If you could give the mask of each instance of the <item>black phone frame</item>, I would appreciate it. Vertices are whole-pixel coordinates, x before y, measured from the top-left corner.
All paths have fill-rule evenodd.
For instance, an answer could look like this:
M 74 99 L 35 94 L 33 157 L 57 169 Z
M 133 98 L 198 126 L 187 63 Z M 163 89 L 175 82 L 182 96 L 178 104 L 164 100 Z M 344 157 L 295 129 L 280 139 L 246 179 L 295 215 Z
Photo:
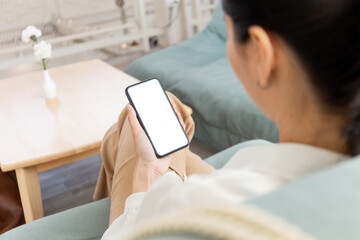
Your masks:
M 151 78 L 144 80 L 126 87 L 125 92 L 127 98 L 129 102 L 136 112 L 137 118 L 140 124 L 148 138 L 151 144 L 155 154 L 157 158 L 162 158 L 173 153 L 185 148 L 189 146 L 190 142 L 186 133 L 178 117 L 177 116 L 176 112 L 172 105 L 170 100 L 159 79 L 155 78 Z M 158 154 L 154 145 L 142 121 L 128 91 L 129 88 L 139 85 L 152 80 L 155 80 L 159 82 L 160 86 L 163 91 L 174 114 L 180 125 L 183 132 L 186 137 L 187 141 L 186 145 L 183 146 L 167 153 L 162 155 Z

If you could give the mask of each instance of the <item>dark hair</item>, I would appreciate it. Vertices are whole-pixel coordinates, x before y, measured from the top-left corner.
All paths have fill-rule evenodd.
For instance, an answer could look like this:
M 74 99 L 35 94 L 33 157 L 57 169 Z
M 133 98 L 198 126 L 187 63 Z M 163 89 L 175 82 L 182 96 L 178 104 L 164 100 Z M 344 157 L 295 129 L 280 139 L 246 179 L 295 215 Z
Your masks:
M 349 109 L 348 124 L 344 130 L 349 152 L 353 155 L 360 154 L 360 26 L 360 0 L 223 0 L 223 7 L 225 12 L 233 21 L 236 40 L 242 44 L 249 39 L 248 28 L 252 25 L 258 25 L 278 35 L 285 40 L 298 56 L 323 104 L 330 109 Z

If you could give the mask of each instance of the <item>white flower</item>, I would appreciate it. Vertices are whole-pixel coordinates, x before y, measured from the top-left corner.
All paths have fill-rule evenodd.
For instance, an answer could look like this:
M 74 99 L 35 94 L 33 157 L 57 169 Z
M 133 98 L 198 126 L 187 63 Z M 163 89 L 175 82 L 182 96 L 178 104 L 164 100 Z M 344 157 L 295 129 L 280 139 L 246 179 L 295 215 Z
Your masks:
M 51 56 L 51 51 L 52 49 L 51 44 L 48 43 L 44 41 L 41 41 L 41 42 L 35 45 L 34 48 L 34 54 L 36 57 L 36 58 L 40 60 L 50 58 Z
M 42 34 L 42 32 L 38 29 L 35 27 L 31 25 L 29 26 L 24 30 L 22 32 L 21 38 L 23 42 L 28 43 L 31 39 L 32 36 L 35 36 L 37 38 L 41 36 Z

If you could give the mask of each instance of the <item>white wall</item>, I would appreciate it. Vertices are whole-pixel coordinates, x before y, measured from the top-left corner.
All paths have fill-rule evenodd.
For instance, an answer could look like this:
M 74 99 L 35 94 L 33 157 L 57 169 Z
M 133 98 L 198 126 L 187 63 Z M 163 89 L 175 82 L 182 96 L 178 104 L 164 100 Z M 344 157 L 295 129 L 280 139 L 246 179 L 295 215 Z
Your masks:
M 8 67 L 35 61 L 30 44 L 25 44 L 20 41 L 21 32 L 27 25 L 34 25 L 42 30 L 44 34 L 43 39 L 52 41 L 54 52 L 54 57 L 59 57 L 67 55 L 116 45 L 120 46 L 122 42 L 132 41 L 131 33 L 137 39 L 141 41 L 141 47 L 144 51 L 148 51 L 148 38 L 155 35 L 161 38 L 162 46 L 168 46 L 180 42 L 191 36 L 188 29 L 198 26 L 204 27 L 210 18 L 207 10 L 196 11 L 193 6 L 204 6 L 211 5 L 214 0 L 180 0 L 180 5 L 173 7 L 173 16 L 170 16 L 168 0 L 125 0 L 125 11 L 129 22 L 132 22 L 134 27 L 127 31 L 127 36 L 119 27 L 123 26 L 120 15 L 120 10 L 116 5 L 114 0 L 0 0 L 0 68 L 4 69 Z M 142 25 L 141 16 L 135 7 L 137 2 L 144 3 L 146 15 Z M 71 37 L 79 33 L 83 34 L 81 38 Z M 165 27 L 171 21 L 171 26 Z M 67 40 L 63 40 L 65 35 Z

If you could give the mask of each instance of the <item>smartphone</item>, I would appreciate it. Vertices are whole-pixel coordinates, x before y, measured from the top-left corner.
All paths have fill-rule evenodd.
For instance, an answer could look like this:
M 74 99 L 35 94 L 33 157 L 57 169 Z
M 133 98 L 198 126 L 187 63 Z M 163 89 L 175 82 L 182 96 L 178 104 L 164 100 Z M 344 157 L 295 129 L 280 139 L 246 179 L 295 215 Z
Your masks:
M 125 91 L 127 97 L 130 103 L 135 110 L 140 123 L 151 143 L 155 153 L 158 158 L 163 157 L 184 148 L 189 145 L 189 140 L 176 114 L 168 97 L 162 87 L 159 80 L 155 78 L 152 78 L 127 87 Z

